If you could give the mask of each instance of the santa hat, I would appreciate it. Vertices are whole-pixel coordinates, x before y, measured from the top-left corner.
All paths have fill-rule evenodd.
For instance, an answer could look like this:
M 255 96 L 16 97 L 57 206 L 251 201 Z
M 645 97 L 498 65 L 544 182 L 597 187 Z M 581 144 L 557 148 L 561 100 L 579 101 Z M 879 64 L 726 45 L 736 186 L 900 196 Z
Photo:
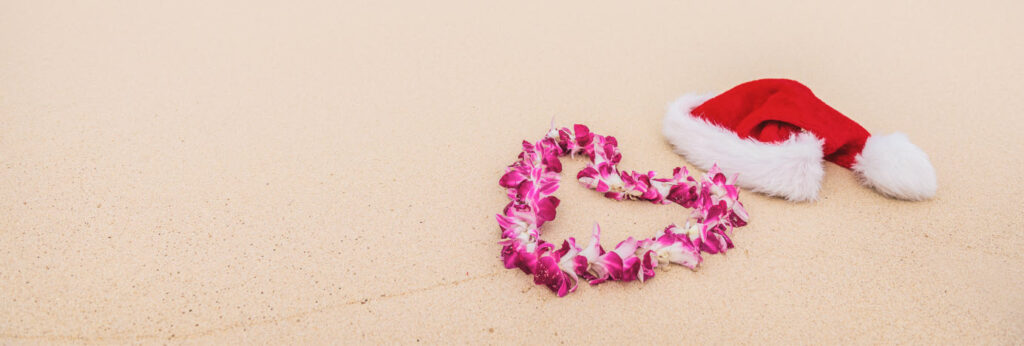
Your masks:
M 751 190 L 796 201 L 816 200 L 824 172 L 823 159 L 856 172 L 864 184 L 894 198 L 910 200 L 920 200 L 932 197 L 936 190 L 935 172 L 926 154 L 903 134 L 872 135 L 860 125 L 829 106 L 815 96 L 809 88 L 795 81 L 783 79 L 762 79 L 742 84 L 719 95 L 684 95 L 671 104 L 664 122 L 664 134 L 675 149 L 691 163 L 706 170 L 716 163 L 725 173 L 739 173 L 738 184 Z

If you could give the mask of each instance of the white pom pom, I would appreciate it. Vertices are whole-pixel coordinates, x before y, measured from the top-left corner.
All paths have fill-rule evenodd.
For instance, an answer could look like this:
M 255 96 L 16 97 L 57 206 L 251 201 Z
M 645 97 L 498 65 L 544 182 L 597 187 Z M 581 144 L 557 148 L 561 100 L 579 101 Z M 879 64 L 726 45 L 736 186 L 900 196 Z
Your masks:
M 862 152 L 857 157 L 853 169 L 862 179 L 863 183 L 890 197 L 907 200 L 924 200 L 934 196 L 937 188 L 936 174 L 927 154 L 910 142 L 907 136 L 901 133 L 895 133 L 887 135 L 876 135 L 869 137 Z

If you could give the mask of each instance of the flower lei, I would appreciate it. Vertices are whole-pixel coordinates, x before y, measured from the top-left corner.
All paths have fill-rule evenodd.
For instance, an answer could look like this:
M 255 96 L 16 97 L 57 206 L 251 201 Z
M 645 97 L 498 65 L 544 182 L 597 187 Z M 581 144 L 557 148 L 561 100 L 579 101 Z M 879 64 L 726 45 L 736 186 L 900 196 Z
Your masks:
M 535 284 L 547 286 L 560 297 L 576 290 L 580 277 L 592 285 L 608 281 L 644 281 L 656 275 L 653 268 L 674 263 L 695 270 L 702 260 L 701 251 L 712 254 L 723 253 L 734 245 L 727 234 L 732 228 L 747 225 L 748 215 L 738 199 L 739 190 L 733 185 L 735 177 L 729 179 L 715 166 L 699 181 L 690 176 L 686 168 L 675 168 L 671 178 L 656 178 L 653 171 L 646 173 L 621 171 L 616 167 L 621 158 L 615 137 L 592 134 L 586 126 L 577 124 L 573 128 L 551 129 L 543 139 L 535 143 L 523 142 L 523 151 L 500 179 L 499 184 L 506 189 L 511 201 L 496 218 L 502 232 L 502 259 L 506 268 L 518 268 L 534 277 Z M 559 199 L 552 195 L 558 188 L 562 168 L 559 156 L 582 154 L 590 158 L 585 168 L 578 173 L 577 180 L 587 187 L 603 193 L 606 198 L 642 200 L 657 204 L 675 204 L 694 209 L 684 227 L 670 225 L 650 239 L 637 240 L 631 237 L 621 242 L 611 251 L 607 251 L 599 244 L 600 228 L 595 222 L 591 243 L 585 248 L 579 247 L 571 236 L 557 250 L 553 244 L 540 239 L 540 227 L 546 222 L 555 219 Z

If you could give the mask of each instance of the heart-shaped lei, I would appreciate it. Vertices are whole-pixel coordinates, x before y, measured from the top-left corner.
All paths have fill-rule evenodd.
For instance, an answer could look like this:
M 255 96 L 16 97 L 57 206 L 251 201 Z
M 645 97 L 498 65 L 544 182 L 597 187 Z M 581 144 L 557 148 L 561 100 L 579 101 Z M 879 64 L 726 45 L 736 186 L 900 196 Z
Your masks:
M 621 158 L 615 137 L 592 134 L 586 126 L 577 124 L 573 128 L 551 129 L 543 139 L 535 143 L 524 141 L 518 161 L 509 166 L 498 183 L 505 188 L 511 201 L 496 218 L 502 231 L 502 258 L 507 269 L 516 268 L 533 275 L 535 284 L 545 285 L 561 297 L 576 290 L 580 277 L 593 285 L 608 281 L 644 281 L 654 276 L 654 268 L 672 263 L 694 269 L 702 262 L 701 251 L 713 254 L 723 252 L 734 246 L 727 234 L 735 227 L 747 225 L 748 215 L 738 199 L 739 190 L 733 184 L 735 177 L 729 179 L 715 166 L 699 181 L 690 176 L 685 167 L 675 167 L 672 178 L 656 178 L 653 171 L 645 173 L 620 171 L 617 166 Z M 675 204 L 694 209 L 683 228 L 672 224 L 656 234 L 653 238 L 638 240 L 631 237 L 621 242 L 611 251 L 605 251 L 599 242 L 600 228 L 595 222 L 591 244 L 582 249 L 571 236 L 557 250 L 553 244 L 540 239 L 540 228 L 545 222 L 554 220 L 560 200 L 552 195 L 557 189 L 562 168 L 559 156 L 582 154 L 591 159 L 576 177 L 581 183 L 615 200 L 631 199 L 649 201 L 656 204 Z

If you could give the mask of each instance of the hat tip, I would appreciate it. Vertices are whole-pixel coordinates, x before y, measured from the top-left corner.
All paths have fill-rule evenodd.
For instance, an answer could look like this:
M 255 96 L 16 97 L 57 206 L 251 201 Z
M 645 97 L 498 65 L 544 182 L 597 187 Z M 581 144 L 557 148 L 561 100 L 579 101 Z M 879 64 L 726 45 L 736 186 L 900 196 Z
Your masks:
M 910 142 L 908 136 L 899 132 L 885 135 L 873 135 L 868 138 L 863 149 L 860 154 L 856 156 L 856 161 L 852 168 L 860 177 L 864 184 L 875 189 L 884 195 L 903 200 L 918 201 L 932 198 L 936 194 L 937 186 L 936 174 L 927 154 L 917 146 Z

